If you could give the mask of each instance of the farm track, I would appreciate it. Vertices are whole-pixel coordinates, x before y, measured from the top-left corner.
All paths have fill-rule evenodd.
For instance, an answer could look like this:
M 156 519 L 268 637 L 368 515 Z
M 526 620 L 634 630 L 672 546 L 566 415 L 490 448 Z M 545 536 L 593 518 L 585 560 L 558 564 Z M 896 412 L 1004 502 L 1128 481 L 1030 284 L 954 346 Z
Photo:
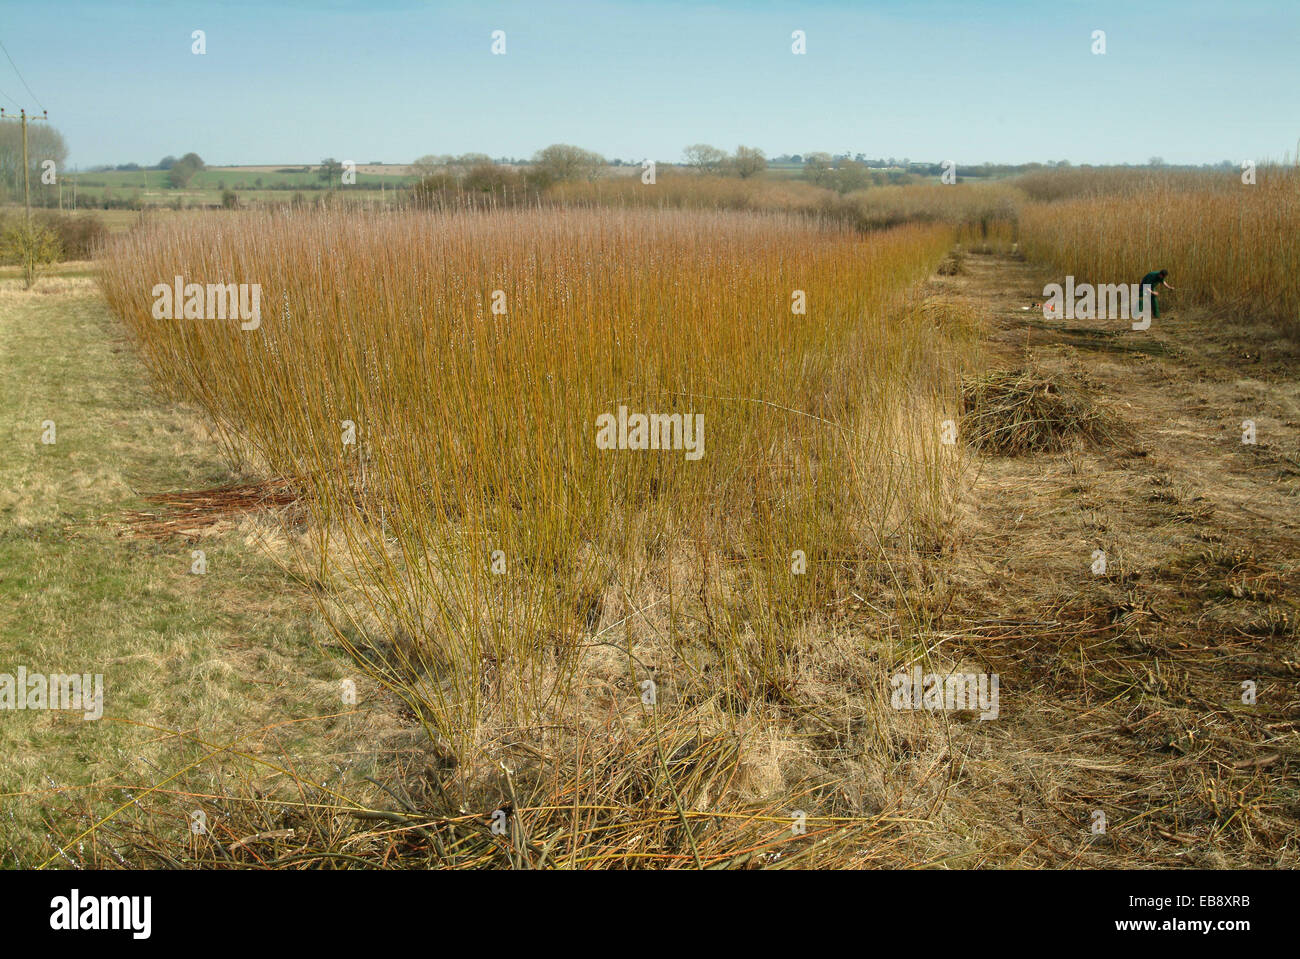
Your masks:
M 948 609 L 934 626 L 948 655 L 979 661 L 1002 678 L 1002 716 L 970 741 L 970 783 L 992 801 L 980 813 L 1006 855 L 984 860 L 990 865 L 1042 866 L 1297 867 L 1300 820 L 1300 658 L 1295 631 L 1300 599 L 1300 470 L 1296 449 L 1300 391 L 1284 341 L 1261 344 L 1249 331 L 1176 309 L 1141 333 L 1116 320 L 1046 320 L 1028 305 L 1040 300 L 1044 277 L 1032 266 L 1006 257 L 967 255 L 963 274 L 933 280 L 934 295 L 975 307 L 988 319 L 989 366 L 1001 369 L 1033 364 L 1048 375 L 1084 388 L 1127 427 L 1128 437 L 1107 447 L 1012 458 L 976 457 L 952 564 L 941 566 L 950 589 Z M 1245 418 L 1256 421 L 1257 444 L 1240 440 Z M 1094 550 L 1106 552 L 1106 573 L 1093 574 Z M 1247 682 L 1255 684 L 1256 703 L 1242 702 Z M 1106 832 L 1092 834 L 1101 813 Z

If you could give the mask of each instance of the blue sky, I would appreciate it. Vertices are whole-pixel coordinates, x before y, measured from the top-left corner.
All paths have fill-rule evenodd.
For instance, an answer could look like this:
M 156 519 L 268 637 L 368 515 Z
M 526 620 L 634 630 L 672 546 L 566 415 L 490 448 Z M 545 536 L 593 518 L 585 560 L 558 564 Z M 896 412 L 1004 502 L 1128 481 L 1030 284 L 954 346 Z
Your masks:
M 482 2 L 266 0 L 224 3 L 0 0 L 0 39 L 67 142 L 72 165 L 141 162 L 195 150 L 210 164 L 317 163 L 322 157 L 403 163 L 428 152 L 527 156 L 551 142 L 569 142 L 624 159 L 678 160 L 685 144 L 756 145 L 771 155 L 819 150 L 959 163 L 1048 161 L 1143 163 L 1156 154 L 1170 163 L 1277 158 L 1295 153 L 1300 134 L 1300 1 L 1136 3 L 1053 0 L 663 3 L 645 0 Z M 0 54 L 0 106 L 36 106 L 10 65 Z M 791 54 L 791 32 L 806 31 L 807 55 Z M 506 56 L 491 55 L 491 34 L 506 31 Z M 190 53 L 194 29 L 206 31 L 207 54 Z M 1106 30 L 1106 55 L 1090 52 L 1096 29 Z

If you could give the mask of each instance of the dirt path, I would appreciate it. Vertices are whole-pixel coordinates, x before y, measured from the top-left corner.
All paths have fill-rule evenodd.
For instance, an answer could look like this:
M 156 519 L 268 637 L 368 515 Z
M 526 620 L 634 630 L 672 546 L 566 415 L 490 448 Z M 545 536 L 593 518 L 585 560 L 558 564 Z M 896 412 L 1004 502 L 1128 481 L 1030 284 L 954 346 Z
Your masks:
M 1176 310 L 1142 333 L 1117 320 L 1044 320 L 1041 310 L 1028 310 L 1051 277 L 1013 258 L 970 255 L 961 275 L 936 279 L 937 294 L 976 307 L 989 319 L 990 367 L 1022 367 L 1029 354 L 1047 375 L 1084 387 L 1128 429 L 1124 439 L 1101 448 L 1012 458 L 976 457 L 963 539 L 956 547 L 951 606 L 942 625 L 950 653 L 981 660 L 1002 678 L 1003 718 L 985 734 L 985 758 L 1006 802 L 988 804 L 975 828 L 991 829 L 1005 845 L 1003 865 L 1297 866 L 1300 825 L 1300 659 L 1295 620 L 1300 607 L 1300 396 L 1293 347 L 1259 331 Z M 1242 443 L 1243 419 L 1255 422 L 1256 444 Z M 1106 573 L 1093 574 L 1096 549 L 1106 552 Z M 1091 834 L 1098 810 L 1106 819 L 1105 835 Z M 1257 701 L 1242 702 L 1251 682 Z

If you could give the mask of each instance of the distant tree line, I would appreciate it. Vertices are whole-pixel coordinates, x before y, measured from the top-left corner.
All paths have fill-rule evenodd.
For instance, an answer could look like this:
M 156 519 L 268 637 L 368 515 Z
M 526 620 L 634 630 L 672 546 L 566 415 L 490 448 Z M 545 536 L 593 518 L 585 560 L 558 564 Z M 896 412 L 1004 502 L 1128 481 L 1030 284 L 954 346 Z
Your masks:
M 519 169 L 494 162 L 484 154 L 469 154 L 419 157 L 411 166 L 421 178 L 413 191 L 416 204 L 431 207 L 523 202 L 538 196 L 551 186 L 559 183 L 589 181 L 598 178 L 610 164 L 602 155 L 568 144 L 554 144 L 537 151 L 529 164 L 520 164 Z
M 537 151 L 531 158 L 491 157 L 485 153 L 425 154 L 409 164 L 417 182 L 412 191 L 416 202 L 428 205 L 519 202 L 540 196 L 553 185 L 597 180 L 613 167 L 640 167 L 644 160 L 608 159 L 601 154 L 570 144 L 556 143 Z M 771 167 L 798 167 L 798 175 L 812 184 L 845 194 L 877 186 L 900 185 L 946 173 L 950 164 L 891 157 L 871 158 L 861 152 L 780 154 L 769 161 L 762 149 L 739 144 L 732 153 L 703 142 L 685 146 L 680 165 L 702 175 L 748 179 L 762 175 Z M 293 205 L 306 203 L 301 190 L 383 190 L 390 184 L 386 177 L 358 177 L 355 182 L 343 184 L 344 164 L 330 156 L 316 165 L 278 167 L 275 173 L 313 176 L 317 182 L 265 182 L 258 176 L 251 189 L 294 192 Z M 61 175 L 68 151 L 60 132 L 44 123 L 29 127 L 29 158 L 34 205 L 49 207 L 59 202 L 56 189 L 40 184 L 41 162 L 53 159 Z M 174 189 L 186 189 L 207 166 L 196 152 L 166 156 L 151 168 L 135 163 L 90 168 L 90 172 L 158 171 L 166 175 L 159 180 Z M 0 201 L 22 198 L 21 132 L 16 124 L 0 125 Z M 1016 164 L 954 164 L 959 180 L 992 178 L 1072 167 L 1068 160 Z M 144 204 L 139 189 L 119 196 L 108 182 L 79 178 L 81 186 L 103 188 L 99 196 L 86 195 L 77 205 L 139 210 Z M 228 186 L 224 179 L 217 184 L 222 206 L 235 209 L 241 205 L 234 189 L 250 189 L 246 179 Z M 1226 160 L 1200 169 L 1233 170 L 1238 164 Z M 1146 166 L 1169 168 L 1161 157 L 1151 157 Z
M 743 178 L 750 178 L 763 172 L 767 167 L 767 161 L 764 153 L 761 149 L 745 146 L 738 146 L 734 154 L 729 155 L 723 150 L 710 145 L 701 143 L 684 147 L 683 156 L 686 164 L 702 173 L 716 175 L 733 175 Z

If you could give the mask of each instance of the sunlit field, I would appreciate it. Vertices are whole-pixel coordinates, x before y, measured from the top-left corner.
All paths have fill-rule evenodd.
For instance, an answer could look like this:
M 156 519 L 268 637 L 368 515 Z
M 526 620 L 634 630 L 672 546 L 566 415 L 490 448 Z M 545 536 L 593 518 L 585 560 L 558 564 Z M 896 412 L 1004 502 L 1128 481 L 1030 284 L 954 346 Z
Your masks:
M 618 897 L 623 873 L 785 872 L 779 925 L 808 913 L 820 881 L 869 905 L 885 951 L 1008 937 L 1103 953 L 1143 932 L 1237 947 L 1286 917 L 1285 879 L 1300 870 L 1300 65 L 1297 0 L 1119 3 L 594 0 L 563 4 L 273 1 L 256 4 L 51 1 L 8 8 L 0 21 L 0 873 L 0 918 L 21 938 L 186 944 L 225 903 L 271 903 L 271 947 L 371 950 L 395 916 L 505 917 L 515 939 L 556 922 L 556 902 L 514 886 L 594 883 Z M 639 925 L 616 907 L 581 914 L 587 937 L 641 947 Z
M 46 631 L 0 620 L 23 655 L 48 657 L 43 638 L 72 593 L 80 657 L 105 662 L 115 708 L 42 761 L 50 792 L 29 785 L 33 758 L 5 770 L 15 827 L 0 847 L 9 862 L 90 866 L 728 868 L 1176 864 L 1195 840 L 1197 865 L 1284 863 L 1295 783 L 1285 764 L 1250 752 L 1291 720 L 1285 686 L 1296 645 L 1293 528 L 1300 206 L 1295 169 L 1065 168 L 953 183 L 865 168 L 800 177 L 664 166 L 653 178 L 561 144 L 550 155 L 580 168 L 447 162 L 393 197 L 329 188 L 297 201 L 244 195 L 223 208 L 118 210 L 72 217 L 7 209 L 0 291 L 10 349 L 16 456 L 5 507 L 20 534 L 1 541 L 21 608 Z M 1058 317 L 1042 304 L 1051 282 L 1127 284 L 1167 267 L 1160 322 L 1143 331 L 1114 316 Z M 1120 823 L 1126 843 L 1071 846 L 1100 807 Z M 51 388 L 46 355 L 70 337 L 87 346 Z M 2 730 L 15 754 L 46 717 L 29 715 Z M 1201 752 L 1153 763 L 1185 730 Z M 1239 673 L 1260 686 L 1259 708 L 1238 708 Z M 144 765 L 169 785 L 133 800 Z M 21 425 L 49 422 L 60 438 L 33 442 Z M 958 698 L 922 702 L 922 675 Z M 13 236 L 40 242 L 41 256 L 20 261 Z M 210 815 L 222 838 L 189 830 L 194 815 Z M 171 682 L 191 697 L 151 696 Z M 1236 790 L 1229 805 L 1210 768 Z M 1159 727 L 1157 739 L 1115 732 Z
M 801 675 L 800 635 L 851 581 L 942 539 L 961 458 L 939 443 L 938 422 L 956 413 L 957 374 L 971 347 L 950 337 L 911 295 L 953 243 L 950 225 L 907 226 L 869 235 L 784 214 L 550 209 L 535 211 L 357 217 L 333 213 L 227 216 L 159 224 L 112 242 L 102 260 L 104 291 L 166 390 L 207 410 L 233 456 L 295 483 L 305 512 L 291 530 L 300 574 L 319 582 L 338 638 L 400 694 L 459 762 L 473 765 L 505 737 L 544 744 L 559 726 L 578 729 L 593 694 L 592 647 L 622 659 L 631 704 L 655 717 L 707 701 L 733 704 L 793 696 Z M 152 287 L 186 282 L 260 283 L 260 325 L 154 319 Z M 621 411 L 678 417 L 648 448 L 600 448 L 598 422 Z
M 751 862 L 836 866 L 960 858 L 1002 864 L 999 838 L 970 847 L 958 838 L 972 818 L 1006 820 L 1018 758 L 965 726 L 962 741 L 985 756 L 970 797 L 940 799 L 930 773 L 956 734 L 945 718 L 901 712 L 886 686 L 908 668 L 1002 672 L 1017 724 L 1056 708 L 1091 717 L 1095 696 L 1128 696 L 1107 671 L 1124 659 L 1129 626 L 1108 594 L 1129 582 L 1129 555 L 1171 549 L 1160 535 L 1103 536 L 1111 522 L 1084 521 L 1116 563 L 1109 576 L 1088 575 L 1089 540 L 1067 546 L 1056 502 L 1027 506 L 1043 482 L 1065 502 L 1081 496 L 1082 457 L 1127 456 L 1144 441 L 1137 413 L 1057 354 L 1034 300 L 1045 281 L 1070 272 L 1081 282 L 1131 282 L 1158 265 L 1172 269 L 1174 316 L 1193 325 L 1106 349 L 1163 352 L 1186 349 L 1204 316 L 1268 323 L 1282 337 L 1295 306 L 1294 171 L 1268 166 L 1255 187 L 1214 172 L 1058 171 L 989 184 L 883 186 L 841 193 L 805 182 L 667 172 L 652 186 L 633 176 L 556 184 L 529 195 L 522 180 L 442 178 L 389 212 L 344 205 L 148 216 L 101 242 L 93 267 L 107 304 L 151 372 L 152 390 L 204 418 L 226 462 L 254 485 L 208 494 L 274 504 L 256 523 L 262 548 L 312 603 L 316 642 L 367 692 L 366 708 L 413 723 L 439 773 L 422 788 L 395 764 L 380 767 L 442 823 L 428 852 L 439 865 L 724 866 Z M 341 827 L 352 816 L 417 829 L 352 788 L 326 796 L 304 840 L 315 856 L 374 855 L 380 834 Z M 1099 629 L 1107 639 L 1066 661 L 1002 658 L 1044 627 L 1058 650 Z M 506 801 L 521 817 L 510 847 L 458 826 Z M 1239 628 L 1293 637 L 1284 606 L 1266 604 Z M 307 772 L 280 773 L 267 795 L 291 796 L 309 786 Z M 144 857 L 174 856 L 162 832 L 147 824 Z M 1072 738 L 1061 775 L 1093 776 Z M 1213 613 L 1189 607 L 1183 630 L 1216 629 Z M 787 828 L 792 811 L 807 809 L 815 842 Z M 1037 462 L 1068 464 L 1061 483 L 1032 471 Z M 1159 836 L 1136 859 L 1160 863 Z

